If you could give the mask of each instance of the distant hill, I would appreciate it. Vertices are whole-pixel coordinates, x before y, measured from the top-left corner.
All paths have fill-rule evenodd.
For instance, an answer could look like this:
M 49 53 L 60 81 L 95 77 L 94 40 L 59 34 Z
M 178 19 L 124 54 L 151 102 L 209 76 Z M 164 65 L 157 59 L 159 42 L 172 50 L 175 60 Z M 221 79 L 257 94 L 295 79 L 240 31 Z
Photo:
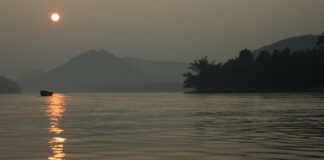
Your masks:
M 36 70 L 32 70 L 27 72 L 20 76 L 19 77 L 16 81 L 17 81 L 20 86 L 21 86 L 23 91 L 26 90 L 33 90 L 33 89 L 35 86 L 35 81 L 39 79 L 45 75 L 46 73 L 45 71 L 38 69 L 34 69 Z
M 288 48 L 294 51 L 305 49 L 311 49 L 315 47 L 319 36 L 313 35 L 302 35 L 304 36 L 300 36 L 284 39 L 277 42 L 260 48 L 254 51 L 255 54 L 257 54 L 262 51 L 267 51 L 272 52 L 277 49 L 278 50 L 282 50 Z
M 18 84 L 15 82 L 3 76 L 0 76 L 0 94 L 5 94 L 20 93 L 21 91 L 21 90 Z
M 184 78 L 183 78 L 182 74 L 187 71 L 188 63 L 182 62 L 162 61 L 158 61 L 146 60 L 135 58 L 127 57 L 123 57 L 122 60 L 123 60 L 127 63 L 148 74 L 158 76 L 165 81 L 172 82 L 183 82 Z
M 22 87 L 30 91 L 36 91 L 40 89 L 48 89 L 53 87 L 56 91 L 65 92 L 90 92 L 139 91 L 167 91 L 180 90 L 182 81 L 180 77 L 182 73 L 183 64 L 177 65 L 177 62 L 156 62 L 131 58 L 119 58 L 104 50 L 98 51 L 92 50 L 79 55 L 73 58 L 66 63 L 50 71 L 43 76 L 36 80 L 31 84 Z M 166 74 L 170 71 L 170 75 Z M 24 84 L 24 81 L 19 83 Z
M 46 74 L 46 72 L 40 69 L 34 69 L 36 70 L 32 70 L 25 73 L 21 75 L 18 79 L 19 80 L 35 80 L 41 77 Z

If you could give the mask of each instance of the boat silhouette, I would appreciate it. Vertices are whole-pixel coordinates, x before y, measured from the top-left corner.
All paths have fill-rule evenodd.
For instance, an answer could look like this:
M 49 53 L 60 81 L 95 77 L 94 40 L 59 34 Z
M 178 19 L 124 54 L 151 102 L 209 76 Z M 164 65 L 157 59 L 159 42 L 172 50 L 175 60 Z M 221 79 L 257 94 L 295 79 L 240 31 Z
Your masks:
M 52 96 L 53 95 L 53 91 L 51 90 L 41 90 L 40 93 L 41 96 Z
M 43 96 L 52 96 L 53 95 L 53 91 L 52 88 L 53 90 L 51 78 L 49 77 L 47 77 L 49 84 L 49 86 L 50 88 L 46 90 L 40 90 L 40 95 Z

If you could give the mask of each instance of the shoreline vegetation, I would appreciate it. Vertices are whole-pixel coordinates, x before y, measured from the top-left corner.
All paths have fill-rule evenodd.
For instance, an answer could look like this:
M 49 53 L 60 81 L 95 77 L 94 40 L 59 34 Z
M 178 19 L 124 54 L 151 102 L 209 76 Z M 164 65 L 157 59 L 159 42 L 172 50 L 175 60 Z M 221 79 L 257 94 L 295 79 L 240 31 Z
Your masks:
M 253 53 L 249 50 L 245 49 L 240 52 L 238 57 L 231 59 L 224 63 L 220 63 L 216 64 L 214 60 L 210 61 L 207 56 L 190 63 L 189 68 L 191 72 L 184 73 L 185 80 L 183 83 L 184 88 L 192 89 L 194 90 L 184 93 L 297 93 L 324 92 L 324 32 L 318 39 L 317 46 L 313 49 L 293 51 L 289 49 L 269 51 L 262 51 L 257 54 Z
M 245 93 L 247 94 L 260 93 L 281 93 L 286 94 L 284 93 L 291 94 L 289 93 L 293 94 L 294 93 L 299 94 L 297 93 L 305 94 L 310 93 L 308 94 L 317 93 L 324 93 L 324 88 L 319 89 L 317 88 L 315 89 L 306 89 L 302 90 L 298 89 L 281 89 L 275 90 L 277 89 L 269 90 L 227 90 L 209 91 L 199 91 L 195 90 L 191 91 L 183 92 L 185 94 L 216 94 L 220 93 L 225 94 Z

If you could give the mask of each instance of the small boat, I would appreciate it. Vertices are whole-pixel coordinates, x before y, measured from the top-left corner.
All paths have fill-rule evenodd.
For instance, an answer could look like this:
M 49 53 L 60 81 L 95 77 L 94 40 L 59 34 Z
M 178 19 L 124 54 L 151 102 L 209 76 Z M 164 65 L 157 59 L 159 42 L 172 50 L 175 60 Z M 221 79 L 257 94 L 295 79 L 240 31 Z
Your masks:
M 52 96 L 53 95 L 53 91 L 51 90 L 47 91 L 45 90 L 41 90 L 40 93 L 41 96 Z

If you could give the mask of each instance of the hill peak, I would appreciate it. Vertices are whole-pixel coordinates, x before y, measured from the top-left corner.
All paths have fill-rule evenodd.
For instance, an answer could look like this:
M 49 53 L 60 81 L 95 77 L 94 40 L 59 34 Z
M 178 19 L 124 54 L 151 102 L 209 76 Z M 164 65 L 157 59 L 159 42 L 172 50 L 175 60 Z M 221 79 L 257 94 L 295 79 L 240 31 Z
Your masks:
M 103 49 L 101 50 L 90 50 L 80 54 L 81 55 L 79 55 L 74 58 L 78 57 L 83 56 L 104 56 L 117 57 L 111 53 L 110 52 Z
M 314 35 L 308 34 L 310 35 L 304 35 L 292 37 L 281 40 L 274 43 L 260 48 L 254 51 L 254 53 L 258 53 L 262 51 L 268 51 L 272 52 L 277 49 L 278 50 L 282 50 L 288 48 L 292 50 L 293 51 L 305 49 L 311 49 L 315 47 L 318 39 L 318 35 Z
M 120 59 L 111 53 L 105 50 L 98 50 L 100 51 L 94 50 L 90 50 L 74 57 L 65 64 L 66 65 L 80 64 L 89 63 L 94 63 L 94 64 L 111 62 L 116 61 L 121 61 Z

